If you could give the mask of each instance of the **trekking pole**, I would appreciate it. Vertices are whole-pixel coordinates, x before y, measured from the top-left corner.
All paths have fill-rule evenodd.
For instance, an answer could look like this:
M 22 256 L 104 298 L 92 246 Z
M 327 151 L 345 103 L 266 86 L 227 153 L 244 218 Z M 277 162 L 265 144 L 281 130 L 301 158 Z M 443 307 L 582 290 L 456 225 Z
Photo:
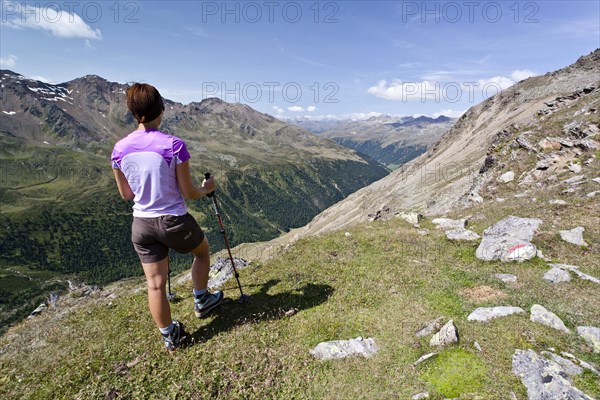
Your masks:
M 176 298 L 176 294 L 171 292 L 171 279 L 170 281 L 171 274 L 170 263 L 170 259 L 168 259 L 168 288 L 167 297 L 168 301 L 174 301 Z
M 239 274 L 235 266 L 234 259 L 232 255 L 229 243 L 216 200 L 215 192 L 214 191 L 206 195 L 212 199 L 214 210 L 218 220 L 220 227 L 220 231 L 223 236 L 224 241 L 228 252 L 229 257 L 238 286 L 240 293 L 240 297 L 238 300 L 239 303 L 245 303 L 250 300 L 249 296 L 244 294 L 242 288 L 239 278 Z M 211 175 L 208 171 L 205 175 L 206 180 L 210 179 Z

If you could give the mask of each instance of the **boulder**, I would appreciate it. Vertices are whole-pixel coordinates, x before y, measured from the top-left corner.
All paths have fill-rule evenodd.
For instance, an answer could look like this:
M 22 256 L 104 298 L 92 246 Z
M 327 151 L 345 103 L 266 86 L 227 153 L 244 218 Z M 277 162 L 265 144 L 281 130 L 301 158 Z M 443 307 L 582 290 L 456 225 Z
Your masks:
M 582 171 L 582 167 L 580 164 L 576 163 L 569 163 L 568 166 L 569 170 L 573 172 L 574 173 L 579 173 Z
M 377 347 L 374 339 L 370 338 L 357 337 L 349 340 L 338 340 L 319 343 L 316 347 L 309 351 L 316 358 L 322 360 L 340 359 L 356 355 L 366 357 L 368 358 L 377 352 Z
M 571 279 L 570 274 L 566 271 L 562 269 L 555 267 L 554 267 L 548 271 L 543 275 L 543 279 L 555 284 L 558 283 L 565 282 L 569 282 Z
M 450 320 L 444 325 L 438 333 L 434 334 L 430 341 L 430 346 L 444 346 L 459 342 L 458 341 L 458 331 L 452 320 Z
M 577 175 L 565 180 L 564 181 L 564 182 L 570 185 L 578 185 L 584 183 L 585 177 L 585 175 Z
M 524 218 L 509 216 L 483 231 L 483 238 L 476 252 L 476 257 L 485 261 L 500 260 L 505 262 L 512 261 L 522 261 L 535 257 L 537 250 L 534 245 L 530 243 L 537 229 L 542 222 L 540 219 Z
M 508 183 L 514 180 L 515 176 L 515 174 L 513 171 L 509 171 L 499 176 L 496 180 L 501 183 Z
M 209 288 L 219 288 L 226 282 L 234 275 L 233 269 L 231 265 L 231 261 L 229 258 L 225 258 L 217 257 L 216 261 L 210 268 L 209 276 L 210 278 L 208 284 Z M 234 262 L 237 270 L 247 267 L 251 262 L 242 258 L 234 257 Z
M 554 138 L 547 138 L 549 137 L 542 139 L 538 144 L 538 146 L 544 150 L 549 150 L 547 151 L 554 150 L 559 150 L 561 149 L 561 145 L 559 141 Z
M 577 332 L 586 342 L 592 346 L 594 353 L 600 353 L 600 328 L 591 326 L 577 326 Z
M 395 214 L 395 216 L 404 220 L 413 225 L 418 225 L 422 218 L 422 215 L 418 213 L 414 212 L 400 212 Z
M 416 332 L 416 336 L 419 337 L 423 337 L 428 336 L 439 330 L 443 325 L 442 320 L 443 322 L 443 317 L 439 317 L 429 322 L 422 328 L 418 331 Z
M 512 360 L 512 370 L 515 375 L 518 376 L 527 389 L 528 400 L 592 400 L 592 398 L 574 386 L 568 375 L 560 365 L 553 361 L 546 359 L 539 355 L 533 350 L 523 350 L 517 349 L 514 354 Z
M 469 321 L 488 322 L 493 319 L 497 318 L 511 315 L 517 313 L 526 313 L 521 307 L 504 306 L 503 306 L 489 308 L 481 307 L 473 311 L 467 318 Z
M 478 234 L 470 230 L 463 228 L 459 229 L 445 231 L 446 237 L 450 240 L 457 240 L 472 241 L 477 240 L 481 237 Z
M 571 333 L 571 331 L 566 327 L 561 319 L 553 313 L 542 306 L 535 303 L 531 308 L 530 321 L 538 323 L 547 326 L 560 331 L 564 333 Z
M 588 245 L 583 238 L 583 232 L 586 230 L 582 227 L 576 227 L 570 230 L 565 230 L 559 231 L 560 237 L 566 242 L 580 246 L 587 247 Z
M 554 205 L 565 205 L 569 204 L 565 201 L 561 199 L 552 199 L 554 200 L 549 200 L 548 203 Z
M 578 266 L 563 264 L 553 263 L 555 264 L 548 264 L 552 267 L 568 270 L 576 274 L 580 279 L 585 280 L 592 282 L 596 284 L 600 284 L 600 279 L 594 277 L 586 274 L 580 271 Z

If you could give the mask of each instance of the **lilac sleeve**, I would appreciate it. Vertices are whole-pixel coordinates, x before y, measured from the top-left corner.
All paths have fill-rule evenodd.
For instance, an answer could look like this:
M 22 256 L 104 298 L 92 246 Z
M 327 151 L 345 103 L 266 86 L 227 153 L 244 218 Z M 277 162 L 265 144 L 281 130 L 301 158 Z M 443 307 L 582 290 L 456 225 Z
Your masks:
M 178 164 L 182 163 L 190 159 L 191 157 L 187 149 L 185 142 L 179 138 L 175 137 L 173 137 L 173 154 L 177 161 L 175 162 Z
M 112 167 L 115 169 L 120 169 L 120 167 L 123 155 L 122 154 L 118 149 L 117 151 L 117 147 L 116 145 L 113 149 L 111 157 Z

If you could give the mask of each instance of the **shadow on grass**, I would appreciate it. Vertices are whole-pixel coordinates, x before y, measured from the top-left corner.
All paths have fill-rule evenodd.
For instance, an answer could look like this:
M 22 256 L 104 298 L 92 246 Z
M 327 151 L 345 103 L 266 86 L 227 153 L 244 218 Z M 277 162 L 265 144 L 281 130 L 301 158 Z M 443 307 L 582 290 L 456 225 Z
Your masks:
M 228 331 L 236 326 L 270 320 L 275 320 L 286 317 L 286 313 L 293 309 L 297 311 L 309 309 L 325 302 L 333 294 L 333 289 L 330 285 L 309 283 L 291 292 L 280 293 L 272 295 L 268 294 L 269 289 L 278 284 L 279 280 L 273 279 L 264 283 L 259 291 L 251 295 L 249 302 L 242 304 L 230 299 L 213 311 L 213 320 L 208 324 L 189 334 L 186 345 L 191 346 L 198 343 L 203 343 L 222 332 Z

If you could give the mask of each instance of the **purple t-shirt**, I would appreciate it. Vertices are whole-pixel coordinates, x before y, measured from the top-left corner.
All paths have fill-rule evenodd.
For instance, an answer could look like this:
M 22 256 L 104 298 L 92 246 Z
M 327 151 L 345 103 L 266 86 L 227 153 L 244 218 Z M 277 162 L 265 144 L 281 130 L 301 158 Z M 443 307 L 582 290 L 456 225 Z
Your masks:
M 134 217 L 156 217 L 164 215 L 183 215 L 187 213 L 187 207 L 178 187 L 176 175 L 176 165 L 189 160 L 190 156 L 184 141 L 177 137 L 165 134 L 157 130 L 146 131 L 140 130 L 133 132 L 118 142 L 114 147 L 111 158 L 113 168 L 120 169 L 124 174 L 135 196 L 134 200 L 133 213 Z

